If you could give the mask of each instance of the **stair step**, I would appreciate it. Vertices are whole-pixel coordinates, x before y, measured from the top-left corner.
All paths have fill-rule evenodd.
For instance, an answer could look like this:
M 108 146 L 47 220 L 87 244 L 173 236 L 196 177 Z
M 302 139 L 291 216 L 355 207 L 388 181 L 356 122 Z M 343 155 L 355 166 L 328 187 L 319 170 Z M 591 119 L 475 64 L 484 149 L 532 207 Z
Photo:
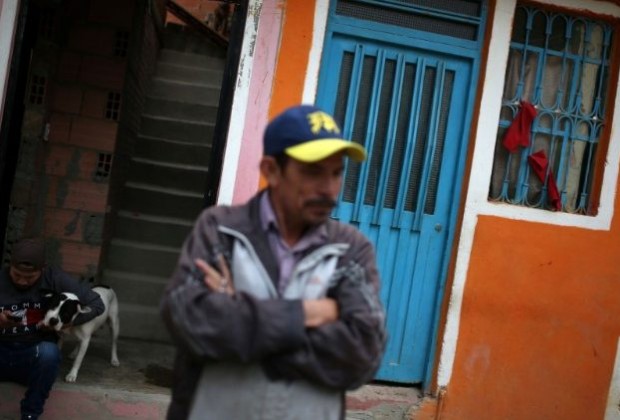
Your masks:
M 215 124 L 218 111 L 218 104 L 203 105 L 177 101 L 170 99 L 151 97 L 147 96 L 144 107 L 143 112 L 149 115 L 193 121 L 209 122 Z
M 222 57 L 214 57 L 204 54 L 189 53 L 163 48 L 160 52 L 158 62 L 162 62 L 206 69 L 218 69 L 223 71 L 225 64 L 225 59 Z
M 145 242 L 180 248 L 192 228 L 192 221 L 190 220 L 184 223 L 164 218 L 151 218 L 147 216 L 136 216 L 128 212 L 123 211 L 118 213 L 115 224 L 116 239 Z
M 180 248 L 167 247 L 150 244 L 117 239 L 113 239 L 110 244 L 106 267 L 112 270 L 168 278 L 172 273 L 177 262 L 180 251 Z M 122 291 L 118 294 L 122 297 Z M 150 302 L 147 299 L 143 302 Z
M 169 278 L 165 277 L 152 276 L 108 269 L 103 271 L 103 283 L 114 289 L 117 293 L 120 304 L 136 304 L 143 305 L 147 302 L 158 304 L 169 281 Z
M 191 230 L 195 219 L 204 208 L 204 192 L 211 155 L 211 144 L 218 113 L 220 91 L 226 59 L 226 49 L 216 46 L 187 28 L 179 25 L 167 25 L 163 43 L 165 47 L 160 50 L 155 74 L 148 87 L 135 152 L 131 157 L 127 179 L 120 194 L 114 226 L 114 235 L 109 244 L 103 272 L 103 282 L 116 290 L 120 304 L 121 336 L 152 341 L 170 342 L 170 338 L 159 313 L 159 303 L 169 278 L 176 266 L 183 242 Z
M 141 121 L 140 134 L 146 136 L 157 137 L 182 141 L 191 142 L 199 144 L 211 144 L 214 130 L 214 124 L 205 122 L 197 122 L 167 118 L 163 117 L 147 115 L 142 114 Z
M 156 306 L 151 306 L 119 302 L 119 316 L 122 336 L 151 341 L 170 342 L 170 337 L 163 323 L 159 310 L 159 300 Z
M 152 98 L 170 100 L 192 104 L 212 106 L 217 106 L 219 102 L 220 86 L 214 86 L 186 83 L 157 78 L 153 78 L 147 92 L 147 96 Z
M 156 160 L 164 159 L 167 161 L 190 165 L 208 165 L 210 157 L 211 146 L 207 144 L 198 144 L 140 135 L 136 149 L 136 157 L 147 159 Z
M 206 166 L 196 166 L 184 165 L 134 158 L 131 164 L 128 178 L 129 182 L 146 183 L 167 188 L 185 189 L 199 193 L 204 191 L 206 183 L 208 171 Z
M 138 215 L 144 214 L 149 215 L 181 218 L 194 220 L 203 208 L 204 200 L 203 195 L 191 192 L 180 190 L 163 188 L 146 184 L 136 184 L 127 182 L 122 192 L 121 199 L 120 209 Z
M 221 86 L 223 75 L 223 71 L 219 69 L 206 69 L 165 62 L 158 63 L 156 68 L 155 77 L 167 80 L 184 82 L 188 83 L 191 82 L 199 84 L 214 86 Z

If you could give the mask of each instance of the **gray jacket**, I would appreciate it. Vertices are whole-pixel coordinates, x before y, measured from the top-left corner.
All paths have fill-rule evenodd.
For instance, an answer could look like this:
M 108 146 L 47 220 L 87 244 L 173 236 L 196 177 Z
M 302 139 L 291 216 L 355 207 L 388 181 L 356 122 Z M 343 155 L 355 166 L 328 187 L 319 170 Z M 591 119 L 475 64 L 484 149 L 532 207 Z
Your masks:
M 295 267 L 290 281 L 281 296 L 277 291 L 278 267 L 260 223 L 258 195 L 244 206 L 212 207 L 201 214 L 185 243 L 178 264 L 161 304 L 163 318 L 179 349 L 175 363 L 175 380 L 168 419 L 186 419 L 193 401 L 196 418 L 260 418 L 340 418 L 344 412 L 344 391 L 358 387 L 371 379 L 378 368 L 385 343 L 384 314 L 378 295 L 378 279 L 373 248 L 367 239 L 353 227 L 330 220 L 326 223 L 328 242 L 309 250 Z M 194 267 L 193 260 L 199 257 L 211 262 L 218 253 L 224 253 L 230 266 L 236 291 L 235 297 L 209 291 Z M 331 297 L 337 300 L 340 312 L 339 321 L 317 328 L 305 329 L 302 300 Z

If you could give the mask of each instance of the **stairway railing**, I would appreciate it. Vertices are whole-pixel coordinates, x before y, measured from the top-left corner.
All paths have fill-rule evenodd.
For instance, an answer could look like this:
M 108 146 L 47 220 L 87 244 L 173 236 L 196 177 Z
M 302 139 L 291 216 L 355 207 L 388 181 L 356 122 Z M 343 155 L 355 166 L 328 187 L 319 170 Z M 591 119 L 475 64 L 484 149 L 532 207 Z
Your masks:
M 228 47 L 228 40 L 197 18 L 186 9 L 173 0 L 168 0 L 166 3 L 167 10 L 187 25 L 195 30 L 219 46 L 226 48 Z

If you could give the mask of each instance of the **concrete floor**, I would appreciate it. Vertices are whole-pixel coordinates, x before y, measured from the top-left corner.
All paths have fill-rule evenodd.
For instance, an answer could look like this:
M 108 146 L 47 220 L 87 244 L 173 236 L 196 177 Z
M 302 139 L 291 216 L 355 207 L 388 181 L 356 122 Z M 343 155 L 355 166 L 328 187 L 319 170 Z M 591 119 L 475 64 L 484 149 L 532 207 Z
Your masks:
M 169 395 L 171 383 L 172 368 L 174 357 L 174 347 L 168 344 L 128 339 L 120 339 L 118 343 L 118 356 L 121 366 L 115 367 L 110 364 L 111 354 L 111 342 L 106 330 L 102 328 L 92 340 L 79 372 L 76 383 L 66 385 L 77 385 L 81 384 L 113 388 L 117 390 L 135 391 Z M 69 371 L 73 362 L 68 356 L 72 349 L 77 345 L 77 341 L 66 341 L 62 348 L 64 357 L 58 383 L 64 382 L 64 377 Z
M 65 383 L 64 378 L 73 363 L 67 356 L 78 342 L 68 340 L 63 347 L 64 359 L 59 376 L 47 404 L 42 420 L 63 420 L 77 418 L 86 418 L 90 420 L 163 419 L 169 402 L 174 348 L 168 344 L 126 339 L 119 340 L 118 347 L 119 367 L 113 367 L 110 363 L 111 349 L 108 331 L 102 329 L 93 338 L 79 372 L 76 383 Z M 418 388 L 371 384 L 349 393 L 347 397 L 347 420 L 396 420 L 409 419 L 412 411 L 421 401 Z M 22 397 L 25 388 L 11 384 L 0 384 L 0 420 L 18 419 L 19 401 Z

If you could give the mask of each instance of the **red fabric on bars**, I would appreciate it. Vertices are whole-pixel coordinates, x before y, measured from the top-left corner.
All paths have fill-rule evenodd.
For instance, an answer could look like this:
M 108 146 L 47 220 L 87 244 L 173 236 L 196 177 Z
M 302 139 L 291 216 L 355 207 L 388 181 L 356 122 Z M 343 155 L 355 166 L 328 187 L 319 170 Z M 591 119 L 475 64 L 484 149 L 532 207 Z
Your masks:
M 544 184 L 548 166 L 548 160 L 544 150 L 539 150 L 539 151 L 528 156 L 528 161 L 531 167 L 543 184 Z M 560 196 L 556 182 L 553 175 L 553 172 L 549 169 L 547 181 L 547 195 L 554 209 L 557 211 L 561 210 L 561 205 L 562 207 Z
M 536 116 L 537 112 L 534 106 L 528 102 L 524 101 L 521 101 L 520 108 L 504 136 L 503 141 L 504 147 L 511 153 L 517 152 L 518 146 L 527 147 L 530 143 L 531 124 Z

